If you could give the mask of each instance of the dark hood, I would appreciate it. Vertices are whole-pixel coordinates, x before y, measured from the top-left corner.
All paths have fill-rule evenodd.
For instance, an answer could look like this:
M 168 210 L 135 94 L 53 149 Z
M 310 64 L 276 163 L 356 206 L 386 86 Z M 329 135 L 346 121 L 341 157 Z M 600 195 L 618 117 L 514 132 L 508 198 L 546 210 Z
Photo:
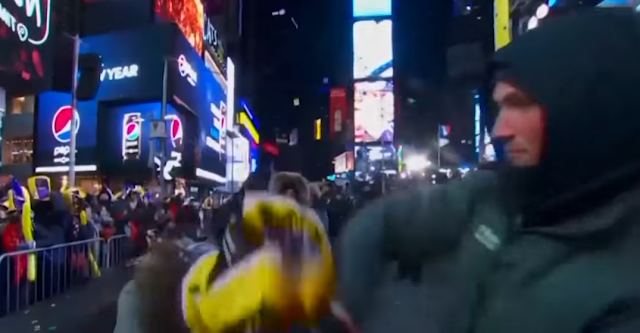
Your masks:
M 535 30 L 527 33 L 496 53 L 493 68 L 501 80 L 506 79 L 528 93 L 542 105 L 546 113 L 546 145 L 540 166 L 528 171 L 530 179 L 525 207 L 546 221 L 577 214 L 603 203 L 638 183 L 640 176 L 640 125 L 640 99 L 637 94 L 640 87 L 640 20 L 630 8 L 600 8 L 586 11 L 574 16 L 551 20 Z

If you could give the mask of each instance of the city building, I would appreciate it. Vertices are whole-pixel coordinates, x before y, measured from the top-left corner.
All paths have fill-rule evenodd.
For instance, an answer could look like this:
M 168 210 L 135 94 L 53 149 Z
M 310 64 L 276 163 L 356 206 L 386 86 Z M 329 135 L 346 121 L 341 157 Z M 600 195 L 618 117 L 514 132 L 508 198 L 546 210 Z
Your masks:
M 43 40 L 23 43 L 32 54 L 16 66 L 16 72 L 0 72 L 0 86 L 12 87 L 6 91 L 0 89 L 0 120 L 4 124 L 2 132 L 3 166 L 0 172 L 24 178 L 33 172 L 64 176 L 68 172 L 71 155 L 70 139 L 72 114 L 70 86 L 73 34 L 79 34 L 81 54 L 97 53 L 102 57 L 103 67 L 96 78 L 101 83 L 95 99 L 78 102 L 76 117 L 76 139 L 75 170 L 82 182 L 95 183 L 99 177 L 117 177 L 132 181 L 145 181 L 155 173 L 169 180 L 179 176 L 198 182 L 206 180 L 216 184 L 225 183 L 227 147 L 241 146 L 233 140 L 243 141 L 236 129 L 235 65 L 230 51 L 238 42 L 240 34 L 239 0 L 205 5 L 199 1 L 158 0 L 151 2 L 85 1 L 79 17 L 69 3 L 52 8 L 58 20 L 55 28 L 48 22 L 30 22 L 33 18 L 24 18 L 31 35 Z M 163 123 L 167 140 L 151 139 L 152 133 L 159 123 Z M 15 61 L 13 53 L 16 42 L 12 42 L 2 49 L 11 51 L 0 63 Z M 53 17 L 39 1 L 42 17 Z M 164 164 L 164 170 L 157 170 L 156 164 Z M 56 44 L 56 55 L 51 52 L 52 44 Z M 158 162 L 164 155 L 166 163 Z

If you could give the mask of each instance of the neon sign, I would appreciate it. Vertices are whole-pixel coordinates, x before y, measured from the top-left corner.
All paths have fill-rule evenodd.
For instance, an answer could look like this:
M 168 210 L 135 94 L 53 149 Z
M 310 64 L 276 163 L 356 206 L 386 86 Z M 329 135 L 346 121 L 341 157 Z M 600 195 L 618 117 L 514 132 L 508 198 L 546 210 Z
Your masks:
M 123 79 L 137 77 L 139 68 L 137 64 L 132 64 L 127 66 L 118 66 L 110 68 L 106 68 L 101 72 L 100 79 L 102 81 L 109 80 L 107 81 L 117 80 L 121 80 Z
M 259 144 L 260 142 L 260 136 L 248 115 L 244 112 L 241 112 L 239 116 L 239 123 L 244 126 L 253 140 L 254 143 Z
M 181 76 L 186 78 L 189 83 L 193 86 L 195 87 L 197 84 L 198 79 L 198 75 L 197 73 L 189 63 L 184 55 L 180 55 L 178 59 L 178 68 Z
M 10 31 L 16 34 L 21 42 L 25 42 L 35 45 L 40 45 L 46 42 L 50 34 L 51 18 L 51 6 L 52 0 L 47 1 L 44 16 L 40 0 L 13 0 L 19 9 L 24 9 L 25 17 L 30 19 L 34 16 L 35 24 L 23 21 L 10 13 L 13 11 L 0 4 L 0 20 L 8 27 Z M 40 35 L 34 33 L 41 31 Z

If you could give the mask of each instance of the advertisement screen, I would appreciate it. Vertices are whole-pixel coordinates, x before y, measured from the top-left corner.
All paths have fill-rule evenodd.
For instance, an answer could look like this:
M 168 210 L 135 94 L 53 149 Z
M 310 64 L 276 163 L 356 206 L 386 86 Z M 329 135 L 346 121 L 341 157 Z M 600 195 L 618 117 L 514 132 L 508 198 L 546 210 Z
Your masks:
M 95 52 L 102 56 L 103 70 L 100 77 L 101 81 L 100 87 L 96 98 L 100 101 L 128 99 L 145 100 L 160 99 L 162 91 L 162 73 L 164 64 L 162 54 L 169 54 L 171 25 L 167 24 L 147 27 L 142 29 L 118 32 L 83 38 L 80 49 L 81 53 Z
M 154 0 L 154 5 L 156 16 L 162 21 L 168 21 L 175 22 L 191 45 L 195 49 L 199 55 L 202 55 L 204 46 L 203 35 L 203 29 L 205 25 L 204 20 L 204 9 L 201 0 Z
M 357 179 L 371 179 L 376 174 L 383 172 L 392 172 L 397 170 L 397 154 L 393 145 L 377 145 L 375 146 L 356 146 L 354 154 L 355 156 L 355 174 Z
M 2 0 L 0 4 L 0 54 L 0 74 L 2 78 L 2 83 L 11 83 L 12 87 L 24 82 L 27 86 L 35 88 L 49 84 L 51 76 L 51 63 L 53 55 L 53 9 L 58 1 L 50 0 L 8 1 Z
M 182 107 L 197 116 L 200 125 L 198 149 L 200 153 L 199 166 L 200 171 L 196 170 L 200 177 L 220 182 L 224 182 L 226 167 L 227 95 L 225 89 L 207 68 L 201 57 L 190 47 L 188 42 L 181 36 L 177 36 L 174 49 L 176 61 L 170 65 L 170 80 L 169 85 L 174 97 L 172 102 L 177 107 Z
M 354 92 L 354 118 L 355 142 L 392 142 L 394 137 L 394 102 L 393 83 L 388 81 L 377 81 L 375 82 L 359 82 L 355 83 Z
M 393 76 L 393 60 L 392 37 L 392 20 L 375 21 L 369 20 L 354 23 L 353 30 L 354 67 L 353 69 L 354 79 L 368 79 L 389 78 Z
M 64 172 L 68 171 L 69 160 L 70 156 L 71 124 L 72 115 L 71 98 L 70 94 L 51 92 L 38 95 L 35 131 L 34 163 L 36 167 L 36 172 Z M 90 101 L 77 103 L 76 124 L 76 171 L 93 171 L 97 170 L 96 161 L 96 150 L 97 106 L 96 102 Z
M 244 182 L 248 177 L 251 171 L 250 144 L 247 138 L 241 137 L 235 138 L 228 138 L 228 146 L 231 148 L 227 150 L 227 179 L 232 180 L 235 182 Z
M 99 157 L 101 169 L 106 173 L 113 174 L 141 175 L 150 173 L 152 164 L 159 166 L 160 161 L 154 161 L 153 156 L 161 156 L 160 141 L 153 142 L 150 137 L 152 119 L 159 119 L 161 114 L 161 104 L 157 102 L 120 106 L 99 106 L 99 120 L 98 137 L 105 139 L 98 142 L 98 150 L 102 152 Z M 167 115 L 166 119 L 167 129 L 166 150 L 165 154 L 167 161 L 167 172 L 183 168 L 184 172 L 194 168 L 195 160 L 195 144 L 197 137 L 188 133 L 197 133 L 197 123 L 181 115 L 171 106 L 167 104 Z
M 383 16 L 390 16 L 392 13 L 392 0 L 353 0 L 353 17 L 356 18 L 364 17 Z

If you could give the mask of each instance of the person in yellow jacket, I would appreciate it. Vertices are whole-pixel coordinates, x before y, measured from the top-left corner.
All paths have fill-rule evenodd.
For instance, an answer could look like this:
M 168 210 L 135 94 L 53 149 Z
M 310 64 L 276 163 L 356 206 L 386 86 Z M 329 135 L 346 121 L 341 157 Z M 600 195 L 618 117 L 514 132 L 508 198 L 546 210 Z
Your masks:
M 277 332 L 285 331 L 295 324 L 311 327 L 316 326 L 320 318 L 329 313 L 335 282 L 334 262 L 327 236 L 316 215 L 313 211 L 288 198 L 264 193 L 248 193 L 245 199 L 242 219 L 236 222 L 236 228 L 227 235 L 234 247 L 246 249 L 234 253 L 219 250 L 213 243 L 191 243 L 165 241 L 158 243 L 137 267 L 134 282 L 138 307 L 136 319 L 142 332 L 149 333 L 228 333 L 252 331 Z

